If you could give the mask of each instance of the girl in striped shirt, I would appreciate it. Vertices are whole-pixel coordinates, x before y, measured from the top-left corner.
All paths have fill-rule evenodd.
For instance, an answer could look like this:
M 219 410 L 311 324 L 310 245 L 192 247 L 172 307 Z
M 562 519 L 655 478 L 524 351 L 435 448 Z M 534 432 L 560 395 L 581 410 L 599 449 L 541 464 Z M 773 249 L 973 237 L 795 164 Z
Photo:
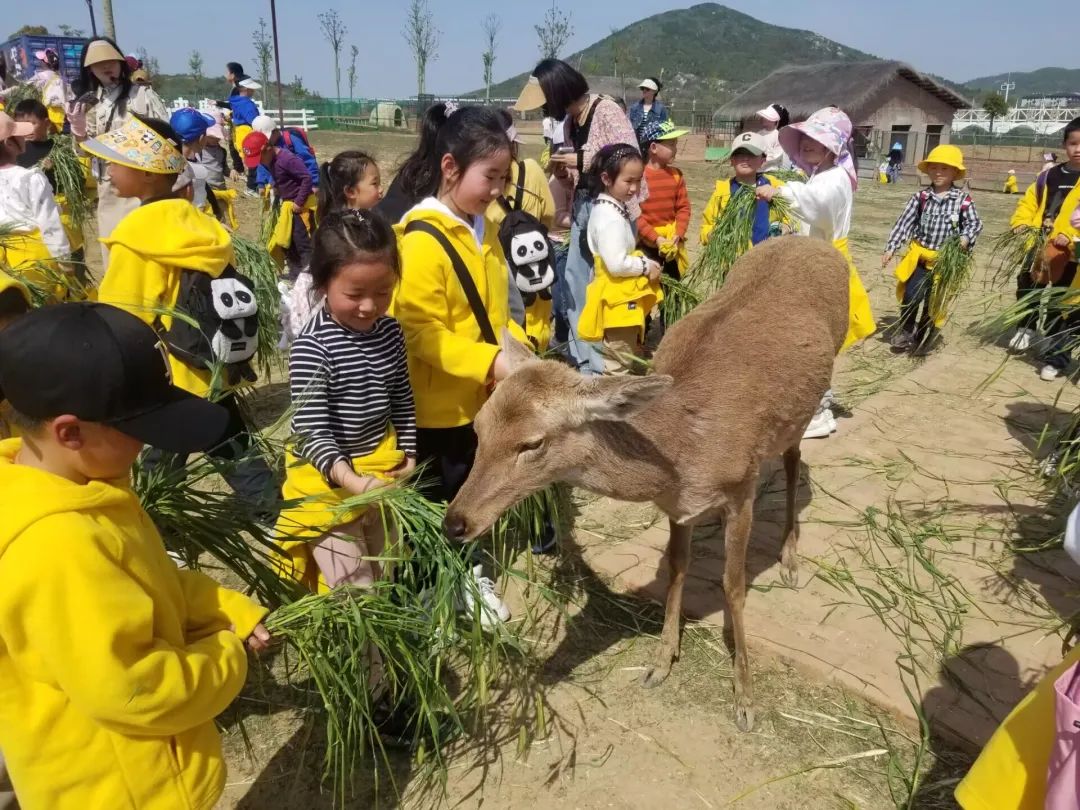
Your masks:
M 295 410 L 292 427 L 296 440 L 289 453 L 283 495 L 286 500 L 307 499 L 283 512 L 277 526 L 281 548 L 287 557 L 286 571 L 316 591 L 342 584 L 368 586 L 382 574 L 372 558 L 381 554 L 386 538 L 380 509 L 340 513 L 340 503 L 351 496 L 368 492 L 411 473 L 416 463 L 416 425 L 414 401 L 408 375 L 404 337 L 398 322 L 386 315 L 401 271 L 393 228 L 376 214 L 346 209 L 326 215 L 316 233 L 310 267 L 314 289 L 326 299 L 293 344 L 290 355 L 290 387 Z

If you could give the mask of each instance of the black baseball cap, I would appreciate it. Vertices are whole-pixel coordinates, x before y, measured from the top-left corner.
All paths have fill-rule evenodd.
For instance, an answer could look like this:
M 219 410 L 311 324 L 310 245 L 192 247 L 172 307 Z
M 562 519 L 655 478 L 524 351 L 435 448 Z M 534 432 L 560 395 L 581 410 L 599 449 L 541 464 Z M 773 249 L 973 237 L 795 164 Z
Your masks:
M 134 315 L 115 307 L 99 303 L 83 302 L 52 305 L 34 310 L 18 318 L 0 335 L 0 394 L 17 411 L 33 419 L 48 419 L 68 413 L 86 421 L 102 423 L 156 448 L 177 453 L 192 453 L 212 447 L 223 438 L 228 418 L 226 409 L 172 385 L 166 345 L 153 329 Z

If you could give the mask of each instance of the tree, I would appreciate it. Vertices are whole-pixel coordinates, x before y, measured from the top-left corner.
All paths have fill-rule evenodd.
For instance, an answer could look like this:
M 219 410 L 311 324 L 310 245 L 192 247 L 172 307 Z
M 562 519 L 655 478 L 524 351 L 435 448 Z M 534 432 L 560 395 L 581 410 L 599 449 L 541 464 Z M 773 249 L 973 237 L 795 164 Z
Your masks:
M 113 11 L 112 0 L 103 0 L 103 23 L 105 36 L 110 37 L 115 43 L 116 39 L 115 22 Z
M 85 38 L 85 33 L 84 29 L 76 28 L 66 24 L 60 24 L 59 29 L 61 35 L 66 37 Z
M 256 63 L 258 67 L 260 79 L 264 88 L 264 95 L 269 95 L 270 71 L 273 58 L 273 47 L 272 40 L 268 32 L 265 19 L 260 17 L 258 23 L 258 27 L 252 32 L 252 42 L 256 52 Z
M 142 64 L 143 69 L 152 77 L 156 77 L 160 74 L 159 63 L 157 59 L 149 55 L 145 47 L 141 46 L 137 51 L 137 55 Z
M 557 58 L 574 32 L 571 22 L 571 14 L 563 12 L 553 3 L 551 8 L 546 12 L 543 23 L 534 27 L 539 40 L 541 58 Z
M 427 0 L 411 0 L 407 13 L 405 29 L 403 35 L 413 54 L 417 69 L 417 96 L 424 95 L 426 87 L 426 70 L 428 62 L 436 59 L 441 32 L 434 26 L 433 17 L 429 9 Z
M 336 10 L 332 9 L 318 15 L 324 37 L 333 50 L 335 78 L 336 97 L 339 101 L 341 96 L 340 89 L 340 52 L 347 29 Z
M 990 150 L 992 153 L 993 139 L 993 130 L 995 119 L 1007 115 L 1010 106 L 1003 96 L 996 92 L 991 92 L 983 99 L 983 108 L 987 113 L 989 117 Z
M 350 96 L 350 101 L 354 101 L 355 96 L 354 92 L 357 76 L 356 62 L 359 51 L 358 46 L 352 45 L 350 51 L 350 64 L 347 74 Z
M 189 57 L 188 67 L 194 81 L 194 93 L 193 98 L 198 96 L 201 91 L 201 84 L 203 77 L 203 71 L 204 63 L 203 58 L 198 50 L 193 50 Z
M 46 26 L 36 25 L 24 25 L 8 37 L 8 39 L 14 39 L 23 35 L 38 36 L 48 35 L 49 31 Z
M 633 60 L 634 50 L 627 36 L 613 27 L 610 31 L 610 47 L 614 64 L 614 76 L 618 81 L 621 77 L 620 84 L 624 101 L 626 96 L 625 78 Z M 623 70 L 620 74 L 620 65 Z
M 496 58 L 496 45 L 498 36 L 501 30 L 502 24 L 501 18 L 496 14 L 489 14 L 482 22 L 482 29 L 484 33 L 487 47 L 482 56 L 484 70 L 485 100 L 490 103 L 493 76 L 493 69 Z

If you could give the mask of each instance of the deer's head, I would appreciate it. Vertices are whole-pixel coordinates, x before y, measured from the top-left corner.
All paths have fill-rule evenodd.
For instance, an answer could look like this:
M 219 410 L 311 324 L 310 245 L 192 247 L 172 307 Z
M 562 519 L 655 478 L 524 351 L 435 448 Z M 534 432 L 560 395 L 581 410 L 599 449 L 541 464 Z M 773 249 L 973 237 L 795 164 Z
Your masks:
M 557 481 L 572 478 L 574 471 L 588 465 L 597 440 L 590 429 L 595 422 L 621 422 L 644 408 L 672 385 L 671 376 L 627 377 L 586 377 L 556 361 L 541 361 L 504 331 L 501 345 L 514 371 L 498 386 L 473 423 L 478 437 L 478 450 L 471 474 L 448 509 L 444 527 L 448 538 L 467 541 L 489 529 L 503 512 L 521 499 Z

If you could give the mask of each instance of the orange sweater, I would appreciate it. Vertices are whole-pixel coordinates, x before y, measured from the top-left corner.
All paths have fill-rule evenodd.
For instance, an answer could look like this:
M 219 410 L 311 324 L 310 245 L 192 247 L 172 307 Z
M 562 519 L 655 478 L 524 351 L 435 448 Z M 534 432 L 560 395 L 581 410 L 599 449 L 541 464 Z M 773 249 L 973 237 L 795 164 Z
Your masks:
M 638 219 L 639 240 L 654 247 L 657 239 L 656 227 L 675 222 L 677 235 L 684 239 L 691 219 L 691 208 L 685 180 L 680 170 L 673 167 L 658 169 L 646 165 L 644 176 L 649 192 L 648 198 L 641 204 L 641 214 Z

